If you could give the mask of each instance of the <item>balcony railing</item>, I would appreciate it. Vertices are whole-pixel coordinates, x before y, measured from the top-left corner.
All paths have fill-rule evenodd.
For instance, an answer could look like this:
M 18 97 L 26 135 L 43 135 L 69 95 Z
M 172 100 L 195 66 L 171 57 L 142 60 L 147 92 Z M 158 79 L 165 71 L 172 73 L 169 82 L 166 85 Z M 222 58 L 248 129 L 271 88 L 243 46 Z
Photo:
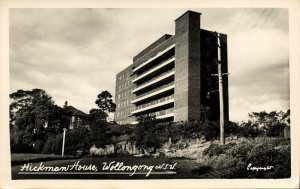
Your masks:
M 155 117 L 158 119 L 162 119 L 165 118 L 174 117 L 174 113 L 170 113 L 168 114 Z
M 171 108 L 167 109 L 151 113 L 145 115 L 154 116 L 155 116 L 157 120 L 158 119 L 162 119 L 165 118 L 174 117 L 174 108 Z M 131 124 L 136 124 L 139 122 L 135 120 L 134 120 L 129 123 Z
M 148 75 L 160 69 L 174 61 L 175 61 L 175 57 L 173 57 L 175 56 L 171 57 L 161 63 L 153 68 L 142 73 L 134 79 L 133 79 L 132 83 L 133 81 L 133 83 L 138 81 Z
M 147 114 L 150 116 L 155 116 L 157 118 L 161 117 L 159 116 L 164 116 L 169 114 L 174 113 L 174 108 L 170 108 L 168 109 L 167 109 L 151 113 Z
M 146 65 L 160 56 L 167 52 L 171 49 L 175 47 L 175 44 L 172 44 L 172 45 L 168 47 L 162 51 L 159 52 L 154 56 L 150 58 L 145 62 L 141 64 L 132 71 L 135 72 Z
M 132 114 L 140 113 L 145 111 L 150 110 L 154 108 L 169 104 L 174 102 L 174 95 L 169 95 L 171 96 L 164 97 L 150 102 L 142 105 L 137 106 L 133 112 L 132 110 Z
M 166 84 L 160 87 L 154 89 L 145 93 L 142 93 L 144 94 L 138 96 L 133 100 L 132 101 L 133 104 L 146 99 L 157 95 L 170 90 L 175 88 L 173 87 L 175 87 L 174 82 L 173 82 Z
M 135 93 L 144 88 L 152 85 L 160 81 L 173 75 L 175 75 L 175 69 L 173 69 L 175 68 L 171 69 L 157 76 L 146 82 L 142 83 L 142 84 L 135 87 L 132 92 Z

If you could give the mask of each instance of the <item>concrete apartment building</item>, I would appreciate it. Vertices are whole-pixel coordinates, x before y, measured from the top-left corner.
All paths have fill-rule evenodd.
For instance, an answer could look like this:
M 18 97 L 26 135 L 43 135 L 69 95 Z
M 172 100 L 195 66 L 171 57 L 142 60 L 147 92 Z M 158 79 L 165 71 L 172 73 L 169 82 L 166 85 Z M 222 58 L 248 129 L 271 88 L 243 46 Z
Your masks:
M 136 123 L 136 118 L 141 115 L 155 115 L 157 119 L 164 119 L 172 121 L 183 121 L 200 120 L 200 106 L 207 107 L 209 119 L 213 121 L 219 120 L 219 93 L 215 90 L 218 90 L 218 78 L 211 75 L 218 73 L 216 60 L 218 55 L 217 36 L 215 32 L 205 30 L 200 28 L 200 13 L 188 11 L 175 20 L 175 35 L 170 35 L 166 34 L 147 47 L 133 58 L 133 63 L 116 75 L 116 90 L 115 101 L 117 106 L 115 114 L 115 121 L 119 124 L 125 124 Z M 220 34 L 221 57 L 222 63 L 222 73 L 227 73 L 227 36 L 224 34 Z M 225 121 L 229 119 L 228 90 L 228 79 L 225 75 L 223 79 L 224 115 Z

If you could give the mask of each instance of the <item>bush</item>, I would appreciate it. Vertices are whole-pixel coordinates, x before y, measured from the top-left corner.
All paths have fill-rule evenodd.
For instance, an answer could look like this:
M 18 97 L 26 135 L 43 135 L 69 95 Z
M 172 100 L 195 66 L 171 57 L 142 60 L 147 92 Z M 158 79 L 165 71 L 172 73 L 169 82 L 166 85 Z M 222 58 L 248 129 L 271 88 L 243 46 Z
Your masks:
M 200 138 L 203 134 L 207 140 L 211 140 L 217 138 L 219 135 L 219 126 L 217 122 L 205 121 L 199 121 L 201 122 L 195 121 L 192 121 L 188 122 L 175 123 L 170 127 L 169 132 L 169 137 L 171 137 L 173 141 L 178 141 L 181 137 L 187 139 L 185 138 L 191 139 Z
M 31 146 L 27 144 L 11 144 L 11 153 L 35 153 L 35 151 L 32 146 Z
M 50 135 L 46 141 L 42 151 L 43 154 L 61 154 L 62 146 L 62 134 L 59 134 L 55 135 Z
M 225 152 L 233 146 L 235 146 L 235 143 L 231 142 L 231 143 L 226 144 L 222 146 L 221 146 L 217 144 L 212 144 L 207 148 L 204 150 L 203 151 L 203 155 L 207 155 L 211 157 L 212 156 L 216 156 L 221 154 L 225 154 Z
M 37 140 L 33 142 L 34 146 L 33 147 L 36 153 L 41 153 L 45 144 L 45 141 L 41 140 Z
M 262 136 L 264 132 L 258 128 L 258 125 L 250 121 L 246 122 L 243 122 L 237 130 L 237 135 L 243 137 L 255 137 Z
M 142 117 L 138 119 L 139 123 L 136 126 L 134 131 L 136 142 L 137 147 L 144 148 L 149 148 L 154 147 L 155 149 L 159 148 L 162 144 L 168 140 L 169 133 L 168 135 L 168 133 L 170 126 L 168 123 L 161 123 L 160 120 L 155 119 L 154 117 L 146 116 L 147 117 Z
M 257 138 L 253 139 L 244 139 L 238 142 L 234 143 L 230 143 L 221 146 L 216 144 L 213 144 L 205 150 L 203 152 L 204 158 L 202 159 L 200 164 L 204 166 L 211 166 L 216 169 L 228 170 L 221 176 L 224 178 L 286 178 L 290 177 L 291 169 L 291 161 L 290 144 L 289 140 L 281 138 Z M 274 166 L 274 168 L 266 171 L 261 170 L 259 171 L 255 171 L 247 170 L 247 167 L 251 164 L 256 167 Z
M 134 130 L 132 126 L 130 125 L 110 125 L 108 126 L 109 130 L 108 132 L 111 136 L 115 136 L 117 137 L 123 135 L 130 135 L 132 134 Z
M 234 166 L 238 163 L 239 159 L 237 158 L 229 158 L 231 157 L 224 155 L 226 154 L 219 154 L 221 155 L 214 156 L 207 158 L 205 158 L 203 162 L 200 164 L 206 166 L 210 166 L 214 168 L 215 169 L 219 170 L 226 169 L 226 168 Z

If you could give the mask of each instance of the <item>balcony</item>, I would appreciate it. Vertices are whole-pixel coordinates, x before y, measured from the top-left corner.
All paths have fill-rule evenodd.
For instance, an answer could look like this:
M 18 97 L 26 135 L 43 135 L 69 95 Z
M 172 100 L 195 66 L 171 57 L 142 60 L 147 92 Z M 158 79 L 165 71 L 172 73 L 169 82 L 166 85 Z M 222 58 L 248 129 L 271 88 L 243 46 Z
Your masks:
M 143 94 L 143 95 L 138 96 L 135 100 L 132 101 L 133 104 L 140 102 L 142 102 L 144 100 L 148 99 L 152 97 L 154 97 L 167 92 L 173 90 L 174 90 L 175 84 L 174 86 L 174 82 L 171 83 L 166 85 L 165 85 L 161 87 L 155 89 Z
M 154 116 L 158 119 L 161 119 L 174 116 L 174 108 L 171 108 L 167 109 L 155 112 L 148 114 L 150 116 Z
M 137 122 L 139 121 L 131 121 L 130 124 L 134 124 L 134 125 L 139 123 Z
M 153 85 L 159 82 L 167 79 L 174 76 L 175 74 L 175 70 L 174 68 L 170 70 L 166 72 L 165 72 L 158 76 L 146 82 L 141 85 L 137 86 L 132 92 L 132 93 L 136 93 L 143 89 L 144 89 Z
M 175 57 L 171 57 L 152 69 L 143 73 L 137 77 L 132 81 L 133 83 L 137 82 L 146 77 L 149 76 L 153 75 L 161 70 L 161 68 L 163 68 L 168 65 L 175 61 Z
M 163 119 L 171 117 L 174 117 L 174 113 L 171 113 L 167 114 L 155 117 L 158 119 Z
M 133 73 L 134 73 L 142 68 L 146 65 L 153 61 L 154 60 L 170 50 L 174 48 L 175 48 L 175 44 L 172 44 L 172 45 L 168 47 L 162 51 L 158 52 L 154 57 L 150 58 L 145 62 L 141 64 L 135 68 L 133 69 Z
M 158 103 L 155 103 L 148 106 L 143 106 L 140 108 L 135 108 L 137 109 L 131 112 L 132 114 L 133 115 L 144 112 L 150 110 L 163 106 L 174 103 L 174 99 L 172 94 L 170 97 L 173 97 L 168 99 L 167 97 L 167 100 L 162 100 Z
M 156 119 L 162 119 L 174 117 L 174 108 L 170 108 L 170 109 L 163 110 L 147 114 L 150 116 L 155 116 Z M 139 122 L 135 120 L 136 121 L 132 121 L 131 124 L 136 124 Z

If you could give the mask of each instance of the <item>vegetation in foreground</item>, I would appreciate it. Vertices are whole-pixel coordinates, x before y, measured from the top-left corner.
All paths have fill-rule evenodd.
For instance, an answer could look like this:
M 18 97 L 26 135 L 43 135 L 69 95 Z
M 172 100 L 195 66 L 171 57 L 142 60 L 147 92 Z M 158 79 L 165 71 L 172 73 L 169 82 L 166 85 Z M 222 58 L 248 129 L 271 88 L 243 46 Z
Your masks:
M 208 169 L 221 170 L 220 178 L 289 178 L 291 174 L 291 157 L 290 140 L 281 138 L 258 137 L 260 138 L 250 138 L 228 143 L 224 145 L 213 144 L 203 151 L 202 156 L 198 160 L 199 165 L 198 169 L 198 173 L 205 173 Z

